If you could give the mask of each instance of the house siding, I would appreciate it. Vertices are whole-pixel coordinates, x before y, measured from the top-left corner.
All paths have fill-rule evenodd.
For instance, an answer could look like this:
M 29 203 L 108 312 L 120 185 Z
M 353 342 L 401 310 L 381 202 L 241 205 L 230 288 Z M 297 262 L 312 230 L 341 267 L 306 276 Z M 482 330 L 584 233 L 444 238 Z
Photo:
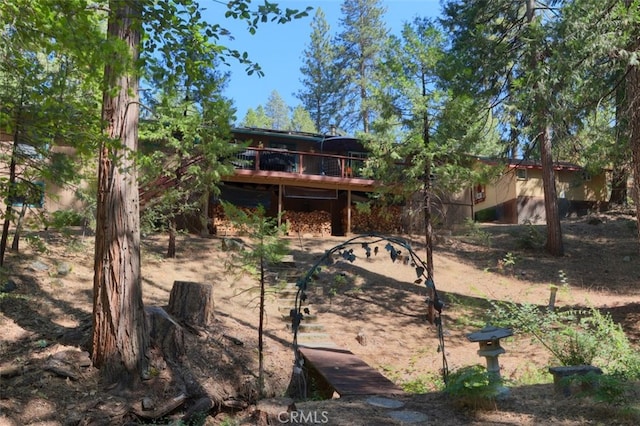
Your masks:
M 486 196 L 484 200 L 475 204 L 475 210 L 474 219 L 478 221 L 493 221 L 501 223 L 521 224 L 526 223 L 546 223 L 546 215 L 544 203 L 542 172 L 539 167 L 511 167 L 508 172 L 499 177 L 495 182 L 487 185 L 485 190 Z M 601 211 L 607 208 L 607 201 L 608 197 L 606 173 L 601 173 L 595 176 L 587 176 L 585 171 L 576 167 L 570 168 L 560 168 L 555 171 L 556 189 L 558 196 L 558 209 L 561 218 L 586 215 L 591 211 Z M 518 178 L 518 170 L 526 170 L 526 179 Z

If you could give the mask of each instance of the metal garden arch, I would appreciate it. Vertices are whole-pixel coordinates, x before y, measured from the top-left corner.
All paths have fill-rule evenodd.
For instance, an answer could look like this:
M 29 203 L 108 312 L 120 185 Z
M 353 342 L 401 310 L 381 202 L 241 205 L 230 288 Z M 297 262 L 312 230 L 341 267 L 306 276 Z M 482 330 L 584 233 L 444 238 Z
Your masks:
M 354 262 L 357 258 L 355 247 L 359 247 L 367 259 L 372 255 L 372 245 L 382 242 L 386 242 L 384 248 L 393 263 L 401 257 L 410 265 L 415 268 L 416 276 L 415 284 L 424 283 L 427 289 L 427 317 L 430 323 L 434 324 L 437 329 L 439 344 L 438 350 L 442 353 L 443 361 L 442 375 L 446 384 L 448 370 L 444 347 L 443 327 L 441 313 L 444 305 L 438 295 L 433 278 L 427 275 L 427 264 L 416 254 L 407 241 L 401 238 L 376 234 L 367 234 L 354 237 L 326 251 L 322 257 L 296 282 L 297 290 L 295 300 L 295 306 L 290 312 L 293 334 L 293 347 L 295 356 L 294 369 L 294 375 L 302 374 L 303 368 L 303 361 L 299 351 L 298 340 L 298 330 L 307 313 L 303 311 L 302 305 L 307 299 L 307 290 L 314 274 L 325 264 L 331 264 L 335 255 L 349 262 Z

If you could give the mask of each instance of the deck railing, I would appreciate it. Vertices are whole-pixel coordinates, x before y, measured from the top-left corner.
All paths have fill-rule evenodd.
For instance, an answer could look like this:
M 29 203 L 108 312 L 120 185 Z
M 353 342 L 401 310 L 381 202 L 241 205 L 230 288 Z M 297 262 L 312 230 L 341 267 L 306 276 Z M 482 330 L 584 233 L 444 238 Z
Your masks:
M 362 172 L 365 161 L 361 158 L 328 154 L 296 151 L 268 148 L 247 147 L 244 151 L 237 154 L 234 164 L 237 169 L 264 171 L 274 171 L 307 175 L 328 176 L 346 178 L 364 178 Z

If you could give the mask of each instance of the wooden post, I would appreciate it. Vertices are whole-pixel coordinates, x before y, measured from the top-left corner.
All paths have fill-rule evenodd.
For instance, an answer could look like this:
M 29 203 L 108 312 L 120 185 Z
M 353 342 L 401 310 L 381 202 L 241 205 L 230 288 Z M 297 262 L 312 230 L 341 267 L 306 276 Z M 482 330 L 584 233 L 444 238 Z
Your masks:
M 279 183 L 278 198 L 278 226 L 282 225 L 281 221 L 282 219 L 282 211 L 283 205 L 282 207 L 283 197 L 284 185 L 280 184 Z
M 214 314 L 213 285 L 184 281 L 175 281 L 170 294 L 168 310 L 171 314 L 186 325 L 197 329 L 209 327 L 213 322 Z
M 351 192 L 350 188 L 347 192 L 347 224 L 346 235 L 350 235 L 351 233 L 351 224 L 352 208 L 351 201 L 352 203 Z

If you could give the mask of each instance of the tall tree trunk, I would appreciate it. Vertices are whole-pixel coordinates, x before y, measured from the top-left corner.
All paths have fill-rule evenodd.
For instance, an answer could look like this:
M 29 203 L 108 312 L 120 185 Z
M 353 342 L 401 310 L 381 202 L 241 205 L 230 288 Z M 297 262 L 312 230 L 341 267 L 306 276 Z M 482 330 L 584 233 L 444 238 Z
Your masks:
M 260 397 L 263 397 L 265 393 L 264 361 L 264 328 L 265 306 L 266 289 L 265 286 L 265 261 L 263 253 L 260 259 L 260 288 L 259 315 L 258 338 L 259 336 L 258 345 L 259 364 L 258 369 L 258 385 Z
M 627 187 L 628 173 L 627 168 L 620 164 L 614 164 L 611 181 L 611 192 L 609 200 L 610 205 L 626 206 L 628 194 Z
M 26 214 L 27 208 L 27 200 L 25 199 L 23 203 L 19 214 L 16 223 L 16 227 L 12 244 L 12 251 L 19 252 L 19 243 L 22 232 L 24 218 Z
M 370 130 L 369 113 L 368 99 L 367 90 L 364 82 L 366 82 L 366 74 L 365 65 L 363 61 L 360 68 L 360 79 L 361 77 L 360 90 L 361 114 L 363 126 L 363 133 L 368 134 Z
M 632 156 L 633 178 L 633 191 L 634 203 L 636 207 L 636 215 L 638 235 L 638 241 L 640 244 L 640 69 L 636 66 L 631 66 L 627 74 L 626 81 L 628 101 L 629 133 L 629 143 Z M 640 45 L 640 38 L 636 44 L 636 46 Z
M 169 237 L 166 258 L 176 258 L 176 245 L 177 223 L 176 217 L 179 207 L 174 207 L 173 211 L 171 211 L 169 221 L 168 228 Z M 183 170 L 186 165 L 185 159 L 180 154 L 180 162 L 175 171 L 175 182 L 173 186 L 175 190 L 181 192 Z M 188 199 L 185 199 L 184 203 L 188 203 Z M 187 197 L 187 194 L 182 196 Z M 185 117 L 186 115 L 186 109 L 185 111 Z
M 20 105 L 16 114 L 15 127 L 13 138 L 12 152 L 10 161 L 8 186 L 9 190 L 9 200 L 6 204 L 4 220 L 1 237 L 0 238 L 0 266 L 4 265 L 7 244 L 10 225 L 14 213 L 11 200 L 16 196 L 16 165 L 17 147 L 21 138 L 22 120 L 22 110 L 24 103 L 24 94 L 22 94 L 20 101 Z
M 168 258 L 176 258 L 176 228 L 177 226 L 175 217 L 172 216 L 169 220 L 168 232 L 169 236 L 167 251 L 166 256 Z
M 425 106 L 422 115 L 422 134 L 423 148 L 427 154 L 425 156 L 426 160 L 424 170 L 423 190 L 425 237 L 426 258 L 427 268 L 427 277 L 432 280 L 434 279 L 433 250 L 433 235 L 432 212 L 432 181 L 431 176 L 432 172 L 433 160 L 430 155 L 430 117 L 426 105 L 428 105 L 428 82 L 425 74 L 422 74 L 421 83 L 421 95 Z
M 561 226 L 560 221 L 553 163 L 551 137 L 551 130 L 547 122 L 547 114 L 543 106 L 546 103 L 539 92 L 540 88 L 537 82 L 534 90 L 535 96 L 534 100 L 535 108 L 533 121 L 535 125 L 540 131 L 537 137 L 539 143 L 541 158 L 542 174 L 547 233 L 546 250 L 551 254 L 555 256 L 564 256 L 564 251 Z M 541 57 L 542 53 L 532 47 L 530 60 L 531 72 L 537 68 L 545 65 L 544 61 Z M 527 0 L 526 7 L 526 17 L 529 24 L 533 23 L 537 18 L 535 0 Z
M 609 205 L 618 205 L 623 206 L 627 205 L 628 190 L 627 185 L 627 181 L 630 173 L 628 161 L 629 155 L 628 132 L 629 118 L 627 112 L 627 88 L 625 84 L 620 84 L 616 89 L 616 121 L 615 144 L 613 153 L 610 157 L 613 165 L 613 169 L 611 179 L 611 192 L 609 200 Z
M 425 237 L 426 260 L 427 266 L 427 277 L 433 279 L 434 274 L 433 255 L 433 237 L 432 214 L 432 189 L 431 172 L 432 168 L 431 159 L 428 158 L 425 163 L 424 174 L 423 190 Z M 429 143 L 428 122 L 428 118 L 425 117 L 425 121 L 424 125 L 423 134 L 425 149 L 428 149 Z
M 543 184 L 547 234 L 546 249 L 549 253 L 555 256 L 564 256 L 564 250 L 561 226 L 559 215 L 555 179 L 551 149 L 551 132 L 549 126 L 545 126 L 540 136 L 540 146 Z
M 149 344 L 149 338 L 142 298 L 140 267 L 140 238 L 138 180 L 134 157 L 137 149 L 138 103 L 138 74 L 127 68 L 135 66 L 138 56 L 142 3 L 134 0 L 111 0 L 107 37 L 125 42 L 129 52 L 117 55 L 105 66 L 105 90 L 103 98 L 103 115 L 106 137 L 100 151 L 98 170 L 98 189 L 94 276 L 92 358 L 94 364 L 102 370 L 103 377 L 109 382 L 119 382 L 121 386 L 130 387 L 135 385 L 147 368 L 146 352 Z M 127 72 L 122 72 L 122 66 L 126 67 Z

